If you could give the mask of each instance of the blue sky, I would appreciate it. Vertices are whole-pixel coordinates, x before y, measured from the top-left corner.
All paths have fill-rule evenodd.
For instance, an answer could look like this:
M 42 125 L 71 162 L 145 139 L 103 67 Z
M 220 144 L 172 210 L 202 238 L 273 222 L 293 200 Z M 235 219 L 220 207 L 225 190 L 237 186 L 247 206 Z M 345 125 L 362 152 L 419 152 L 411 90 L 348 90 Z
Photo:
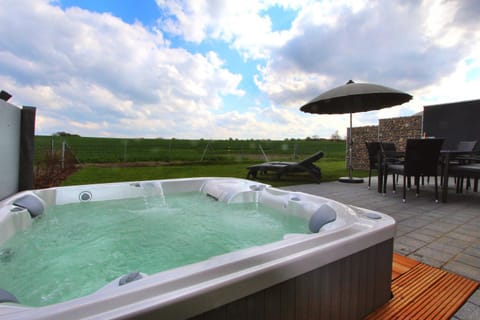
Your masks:
M 304 138 L 308 136 L 330 137 L 336 131 L 345 136 L 349 115 L 315 115 L 302 113 L 299 108 L 314 97 L 349 80 L 377 83 L 408 92 L 414 96 L 413 100 L 401 106 L 354 115 L 354 126 L 375 125 L 378 119 L 409 115 L 421 111 L 427 105 L 480 98 L 480 2 L 473 0 L 453 1 L 427 0 L 421 1 L 271 0 L 222 1 L 218 0 L 3 0 L 0 9 L 0 88 L 13 94 L 12 104 L 37 106 L 36 134 L 48 134 L 64 131 L 84 136 L 212 139 L 235 138 Z

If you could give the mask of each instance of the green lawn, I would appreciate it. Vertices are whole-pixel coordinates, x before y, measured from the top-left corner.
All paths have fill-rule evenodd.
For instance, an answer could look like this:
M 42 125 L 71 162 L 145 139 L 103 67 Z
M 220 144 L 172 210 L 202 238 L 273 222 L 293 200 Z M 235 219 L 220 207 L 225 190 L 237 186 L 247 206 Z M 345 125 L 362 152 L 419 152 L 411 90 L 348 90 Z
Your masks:
M 246 166 L 253 164 L 249 162 L 247 163 L 213 164 L 168 165 L 153 167 L 85 167 L 68 177 L 63 184 L 64 186 L 71 185 L 103 183 L 127 181 L 136 181 L 177 178 L 200 177 L 229 177 L 246 178 L 247 171 Z M 322 159 L 315 163 L 322 169 L 322 181 L 333 181 L 347 174 L 344 161 L 330 161 Z M 259 177 L 258 181 L 273 185 L 278 187 L 297 184 L 314 183 L 308 174 L 302 174 L 284 176 L 281 180 L 277 180 L 272 177 Z M 355 171 L 355 176 L 366 176 L 368 171 Z
M 71 185 L 178 178 L 199 177 L 231 177 L 246 178 L 247 166 L 265 161 L 265 154 L 271 161 L 299 161 L 321 150 L 325 156 L 315 163 L 322 169 L 322 181 L 332 181 L 348 174 L 345 168 L 345 141 L 329 140 L 324 139 L 246 140 L 229 139 L 225 140 L 207 140 L 203 139 L 193 140 L 171 139 L 142 139 L 100 138 L 72 136 L 35 136 L 35 160 L 37 164 L 49 166 L 58 162 L 65 150 L 65 158 L 81 164 L 82 168 L 67 178 L 61 185 Z M 307 173 L 287 176 L 277 180 L 272 177 L 258 177 L 260 181 L 276 186 L 310 183 L 314 182 Z M 365 176 L 367 171 L 356 171 L 355 176 Z

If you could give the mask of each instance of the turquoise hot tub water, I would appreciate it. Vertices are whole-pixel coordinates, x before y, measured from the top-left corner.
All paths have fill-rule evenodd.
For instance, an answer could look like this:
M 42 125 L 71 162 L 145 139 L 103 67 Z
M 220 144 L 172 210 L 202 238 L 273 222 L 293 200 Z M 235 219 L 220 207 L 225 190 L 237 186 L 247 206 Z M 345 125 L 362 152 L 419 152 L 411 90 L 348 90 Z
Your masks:
M 133 271 L 151 274 L 204 260 L 219 255 L 237 250 L 281 240 L 285 233 L 310 233 L 305 219 L 260 204 L 248 203 L 238 203 L 227 206 L 198 192 L 170 195 L 167 200 L 161 195 L 121 200 L 66 204 L 49 208 L 45 214 L 37 218 L 29 229 L 18 233 L 0 246 L 0 287 L 14 293 L 22 304 L 30 306 L 41 306 L 77 298 L 94 292 L 118 277 Z

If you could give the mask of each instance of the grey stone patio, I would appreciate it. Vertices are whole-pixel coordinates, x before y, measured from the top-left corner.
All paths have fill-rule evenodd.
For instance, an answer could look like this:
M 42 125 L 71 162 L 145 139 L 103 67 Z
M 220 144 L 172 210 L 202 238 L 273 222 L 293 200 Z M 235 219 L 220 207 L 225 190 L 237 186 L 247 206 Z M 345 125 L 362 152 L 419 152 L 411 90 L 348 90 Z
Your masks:
M 461 194 L 456 194 L 452 182 L 449 190 L 447 203 L 435 203 L 433 182 L 427 183 L 420 190 L 420 195 L 416 198 L 414 189 L 408 191 L 406 204 L 402 202 L 402 186 L 398 187 L 396 194 L 392 193 L 390 180 L 385 196 L 377 192 L 377 180 L 373 177 L 371 190 L 367 189 L 367 183 L 357 184 L 349 184 L 337 182 L 332 182 L 284 187 L 285 189 L 318 195 L 336 200 L 340 202 L 381 212 L 389 215 L 397 221 L 397 231 L 394 243 L 395 252 L 432 266 L 446 270 L 480 282 L 480 192 L 466 191 Z M 470 298 L 456 314 L 452 319 L 480 319 L 480 288 Z

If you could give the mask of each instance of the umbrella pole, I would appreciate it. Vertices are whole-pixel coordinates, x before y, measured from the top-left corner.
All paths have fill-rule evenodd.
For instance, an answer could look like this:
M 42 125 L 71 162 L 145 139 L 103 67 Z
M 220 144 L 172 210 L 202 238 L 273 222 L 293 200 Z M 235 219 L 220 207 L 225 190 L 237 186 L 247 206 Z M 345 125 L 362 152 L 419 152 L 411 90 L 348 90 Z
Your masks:
M 348 163 L 348 168 L 349 176 L 347 177 L 343 177 L 339 178 L 340 183 L 341 182 L 348 183 L 362 183 L 364 182 L 362 178 L 360 178 L 352 177 L 353 173 L 352 158 L 353 135 L 352 137 L 352 113 L 350 113 L 350 129 L 349 133 L 348 150 L 349 154 Z
M 352 165 L 352 152 L 353 146 L 352 148 L 353 143 L 352 130 L 352 113 L 350 113 L 350 123 L 349 142 L 349 164 L 348 162 L 349 170 L 349 178 L 352 179 L 353 172 Z

